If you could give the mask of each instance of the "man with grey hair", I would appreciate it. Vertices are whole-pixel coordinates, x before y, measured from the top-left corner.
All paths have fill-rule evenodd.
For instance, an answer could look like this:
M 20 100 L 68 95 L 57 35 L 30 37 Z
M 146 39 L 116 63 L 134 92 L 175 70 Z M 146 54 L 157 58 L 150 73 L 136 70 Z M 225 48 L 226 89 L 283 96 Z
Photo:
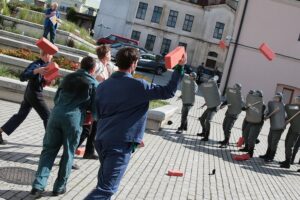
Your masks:
M 56 30 L 57 29 L 60 16 L 60 15 L 57 9 L 58 9 L 58 3 L 54 2 L 52 2 L 50 7 L 45 12 L 44 32 L 43 37 L 46 38 L 47 38 L 49 33 L 50 33 L 50 42 L 53 43 L 54 43 L 55 40 Z

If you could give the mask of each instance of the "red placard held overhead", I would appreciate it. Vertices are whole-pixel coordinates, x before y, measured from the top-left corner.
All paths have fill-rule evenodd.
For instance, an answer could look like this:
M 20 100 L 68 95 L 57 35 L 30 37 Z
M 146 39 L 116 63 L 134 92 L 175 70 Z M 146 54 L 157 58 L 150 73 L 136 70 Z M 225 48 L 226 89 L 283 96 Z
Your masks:
M 185 48 L 181 46 L 176 47 L 173 51 L 172 51 L 168 53 L 165 57 L 165 66 L 169 69 L 171 69 L 176 66 L 183 57 L 185 53 Z
M 58 47 L 53 44 L 48 40 L 46 38 L 42 37 L 41 39 L 37 40 L 36 44 L 40 49 L 46 53 L 51 54 L 49 55 L 53 55 L 57 53 L 58 51 Z
M 263 54 L 268 60 L 272 61 L 276 56 L 275 54 L 269 46 L 265 43 L 264 43 L 260 46 L 259 50 L 260 48 L 261 53 L 263 53 Z

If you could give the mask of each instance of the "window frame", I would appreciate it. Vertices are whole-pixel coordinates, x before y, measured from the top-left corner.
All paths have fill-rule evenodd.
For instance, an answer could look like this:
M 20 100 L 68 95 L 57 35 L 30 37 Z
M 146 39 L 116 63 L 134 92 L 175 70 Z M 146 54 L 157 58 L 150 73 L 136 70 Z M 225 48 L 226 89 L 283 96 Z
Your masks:
M 131 37 L 131 39 L 139 41 L 140 40 L 141 32 L 140 31 L 132 30 Z M 133 38 L 133 36 L 137 36 L 138 34 L 138 37 Z M 134 33 L 135 33 L 135 34 L 134 35 Z M 137 38 L 138 38 L 138 39 L 137 40 Z
M 154 23 L 155 23 L 159 24 L 160 22 L 163 10 L 163 7 L 155 6 L 154 5 L 153 13 L 151 18 L 151 22 Z
M 177 19 L 179 14 L 179 12 L 174 10 L 170 10 L 167 22 L 167 26 L 173 28 L 175 28 L 177 23 Z
M 147 37 L 145 45 L 145 49 L 149 51 L 153 51 L 156 39 L 156 36 L 151 34 L 148 34 Z M 152 46 L 150 45 L 149 47 L 149 41 L 152 42 Z
M 160 52 L 161 54 L 168 53 L 170 50 L 171 44 L 172 42 L 173 41 L 167 38 L 163 38 L 163 39 Z M 168 48 L 165 47 L 168 45 Z M 167 44 L 165 43 L 168 42 Z
M 137 10 L 136 17 L 138 19 L 145 20 L 146 15 L 148 7 L 148 3 L 143 2 L 139 2 L 139 5 Z
M 223 36 L 225 27 L 225 23 L 220 22 L 216 22 L 215 29 L 214 28 L 213 38 L 221 40 Z
M 193 31 L 192 30 L 194 20 L 194 16 L 192 15 L 187 14 L 186 13 L 185 18 L 182 30 L 189 32 Z

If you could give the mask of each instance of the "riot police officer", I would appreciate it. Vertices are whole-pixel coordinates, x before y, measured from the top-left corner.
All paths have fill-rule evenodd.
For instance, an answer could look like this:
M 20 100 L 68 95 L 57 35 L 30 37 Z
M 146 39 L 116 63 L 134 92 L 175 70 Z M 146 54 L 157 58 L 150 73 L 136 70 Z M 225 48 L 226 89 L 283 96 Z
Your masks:
M 285 111 L 284 104 L 282 101 L 282 97 L 283 99 L 282 93 L 276 93 L 272 101 L 268 102 L 268 108 L 267 117 L 264 119 L 270 119 L 270 129 L 268 137 L 268 146 L 267 150 L 265 154 L 258 157 L 263 158 L 266 162 L 270 162 L 274 159 L 279 141 L 281 136 L 284 131 L 286 126 L 285 121 Z
M 281 162 L 280 163 L 280 167 L 283 168 L 290 168 L 291 161 L 292 157 L 292 150 L 300 134 L 300 96 L 297 96 L 295 99 L 295 103 L 293 104 L 288 104 L 285 106 L 286 114 L 287 112 L 287 117 L 288 119 L 286 123 L 290 123 L 290 127 L 286 137 L 285 144 L 285 161 Z
M 207 82 L 200 85 L 200 89 L 202 93 L 205 100 L 205 104 L 202 107 L 206 105 L 207 109 L 205 111 L 199 119 L 202 127 L 202 133 L 198 133 L 197 135 L 203 137 L 200 141 L 208 141 L 209 136 L 210 132 L 210 124 L 212 119 L 217 112 L 221 104 L 221 97 L 220 92 L 218 88 L 217 82 L 218 78 L 219 77 L 215 76 Z
M 191 72 L 193 73 L 190 73 L 189 77 L 185 76 L 182 81 L 182 93 L 181 97 L 183 105 L 182 104 L 181 119 L 181 124 L 176 133 L 180 135 L 183 131 L 184 130 L 186 131 L 188 126 L 188 122 L 187 119 L 190 108 L 191 109 L 195 102 L 195 96 L 197 92 L 198 88 L 196 81 L 197 74 L 195 72 Z
M 226 110 L 225 117 L 223 123 L 223 128 L 225 140 L 219 142 L 220 146 L 220 148 L 227 148 L 229 141 L 231 133 L 231 129 L 233 128 L 234 124 L 242 110 L 244 104 L 241 92 L 241 88 L 242 88 L 241 84 L 237 83 L 236 83 L 233 88 L 228 88 L 226 91 L 226 100 L 222 105 L 221 107 L 227 105 L 228 107 L 227 112 Z
M 261 91 L 255 91 L 252 93 L 249 92 L 246 98 L 246 115 L 243 134 L 243 137 L 245 141 L 245 147 L 239 151 L 243 151 L 248 153 L 243 155 L 237 156 L 238 161 L 239 160 L 247 160 L 253 157 L 255 144 L 259 134 L 263 126 L 264 122 L 264 114 L 266 107 L 263 102 L 263 92 Z

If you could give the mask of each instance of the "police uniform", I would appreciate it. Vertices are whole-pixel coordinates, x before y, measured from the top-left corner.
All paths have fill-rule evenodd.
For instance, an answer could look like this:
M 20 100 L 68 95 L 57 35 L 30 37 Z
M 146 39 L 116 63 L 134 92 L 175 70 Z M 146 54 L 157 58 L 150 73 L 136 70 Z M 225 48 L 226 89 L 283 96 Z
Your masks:
M 194 104 L 195 100 L 195 96 L 197 92 L 198 88 L 197 84 L 191 77 L 185 76 L 182 81 L 182 95 L 181 95 L 183 106 L 182 105 L 181 118 L 181 124 L 179 128 L 178 129 L 177 133 L 181 133 L 183 129 L 184 130 L 187 130 L 188 124 L 187 118 L 190 110 Z
M 246 116 L 245 120 L 246 122 L 243 133 L 243 137 L 245 140 L 245 146 L 244 150 L 247 151 L 251 158 L 253 156 L 255 144 L 259 134 L 260 134 L 262 128 L 264 123 L 264 114 L 266 107 L 263 102 L 262 92 L 258 91 L 257 91 L 252 94 L 249 93 L 246 98 Z
M 221 144 L 221 148 L 225 147 L 226 148 L 229 142 L 230 137 L 232 128 L 233 128 L 234 124 L 242 110 L 244 104 L 241 92 L 241 86 L 240 84 L 236 84 L 233 88 L 228 88 L 226 91 L 226 100 L 222 105 L 221 107 L 227 105 L 228 105 L 228 108 L 225 114 L 225 117 L 223 123 L 223 130 L 225 139 L 223 141 L 219 142 Z
M 25 120 L 32 108 L 34 108 L 40 117 L 43 121 L 44 127 L 46 128 L 48 120 L 50 113 L 50 111 L 44 99 L 43 92 L 43 88 L 45 81 L 42 75 L 38 74 L 34 74 L 34 70 L 43 67 L 47 66 L 48 63 L 45 63 L 42 59 L 38 59 L 29 65 L 22 73 L 20 77 L 21 82 L 28 81 L 28 83 L 24 94 L 24 98 L 21 104 L 19 111 L 8 120 L 1 128 L 8 136 Z M 1 140 L 0 143 L 1 145 Z
M 293 117 L 294 117 L 290 122 L 290 127 L 285 140 L 285 161 L 284 161 L 280 163 L 280 167 L 285 168 L 289 168 L 291 163 L 292 157 L 292 151 L 295 144 L 300 135 L 300 113 L 299 115 L 300 109 L 300 104 L 298 103 L 296 104 L 287 104 L 285 107 L 286 112 L 287 114 L 287 118 L 290 119 Z M 299 99 L 300 99 L 300 97 L 296 97 Z
M 85 69 L 80 69 L 75 72 L 66 76 L 57 90 L 54 101 L 55 105 L 51 113 L 43 142 L 43 149 L 41 153 L 39 164 L 35 179 L 32 186 L 35 189 L 43 191 L 46 186 L 48 178 L 56 157 L 62 145 L 63 147 L 63 154 L 60 161 L 60 166 L 57 179 L 54 184 L 53 189 L 54 192 L 60 192 L 65 191 L 66 185 L 70 174 L 75 152 L 79 142 L 82 126 L 85 116 L 86 110 L 89 109 L 94 114 L 94 118 L 96 118 L 95 113 L 95 89 L 98 83 Z
M 208 141 L 208 140 L 210 133 L 210 124 L 212 119 L 217 112 L 221 103 L 221 97 L 220 92 L 218 88 L 217 82 L 213 79 L 210 79 L 209 81 L 200 85 L 200 89 L 204 97 L 207 108 L 200 118 L 199 118 L 202 128 L 202 133 L 198 133 L 197 135 L 200 136 L 205 137 L 201 140 L 203 141 Z
M 268 137 L 268 147 L 265 155 L 259 157 L 264 159 L 268 162 L 273 161 L 273 160 L 275 156 L 278 144 L 281 136 L 284 131 L 286 126 L 285 121 L 285 111 L 284 104 L 282 101 L 282 95 L 277 95 L 278 98 L 280 98 L 280 101 L 270 101 L 268 104 L 268 111 L 267 116 L 271 114 L 270 119 L 270 129 Z

